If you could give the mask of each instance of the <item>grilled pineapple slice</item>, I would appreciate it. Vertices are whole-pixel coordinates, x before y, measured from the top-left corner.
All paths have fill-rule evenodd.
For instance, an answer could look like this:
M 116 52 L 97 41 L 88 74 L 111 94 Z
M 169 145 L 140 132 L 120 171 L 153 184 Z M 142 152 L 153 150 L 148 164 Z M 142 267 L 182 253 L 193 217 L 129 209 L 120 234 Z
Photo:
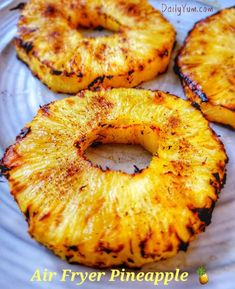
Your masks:
M 189 242 L 210 223 L 211 214 L 223 182 L 225 165 L 227 158 L 222 144 L 210 128 L 200 112 L 184 100 L 160 91 L 129 89 L 98 90 L 97 92 L 83 91 L 76 96 L 51 103 L 42 107 L 34 119 L 23 129 L 13 145 L 7 149 L 2 160 L 2 172 L 9 180 L 11 192 L 28 221 L 31 236 L 70 262 L 75 262 L 97 267 L 106 267 L 124 264 L 129 267 L 139 267 L 146 263 L 173 256 L 180 250 L 186 250 Z M 88 146 L 97 141 L 104 143 L 140 144 L 153 154 L 149 167 L 137 173 L 129 174 L 120 171 L 104 170 L 91 163 L 83 154 Z
M 16 50 L 19 58 L 25 62 L 36 76 L 51 89 L 57 92 L 75 93 L 84 88 L 95 89 L 101 86 L 106 87 L 133 87 L 144 81 L 151 79 L 158 74 L 164 72 L 167 68 L 175 38 L 175 31 L 168 21 L 145 0 L 89 0 L 85 1 L 77 0 L 30 0 L 23 10 L 18 23 L 18 35 L 15 40 Z M 102 27 L 114 31 L 114 35 L 95 38 L 83 37 L 80 27 L 91 28 Z
M 235 55 L 234 51 L 235 45 L 235 8 L 233 7 L 221 11 L 197 23 L 187 37 L 183 46 L 178 55 L 175 68 L 181 79 L 186 96 L 191 100 L 199 105 L 202 111 L 208 120 L 228 125 L 235 128 Z

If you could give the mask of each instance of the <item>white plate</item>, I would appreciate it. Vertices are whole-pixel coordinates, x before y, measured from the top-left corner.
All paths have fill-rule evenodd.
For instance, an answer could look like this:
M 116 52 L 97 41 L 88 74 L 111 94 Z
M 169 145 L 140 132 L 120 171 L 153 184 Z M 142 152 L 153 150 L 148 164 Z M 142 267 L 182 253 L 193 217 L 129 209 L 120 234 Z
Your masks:
M 190 246 L 186 253 L 180 252 L 177 256 L 166 261 L 156 263 L 143 267 L 144 272 L 162 270 L 167 271 L 179 268 L 190 273 L 188 281 L 184 283 L 170 283 L 169 288 L 201 288 L 196 271 L 198 266 L 205 264 L 210 280 L 206 288 L 212 288 L 235 289 L 235 277 L 235 132 L 219 126 L 213 125 L 213 127 L 225 145 L 230 160 L 227 169 L 227 182 L 221 194 L 213 214 L 212 223 Z M 16 59 L 15 51 L 11 41 L 15 33 L 18 11 L 9 12 L 9 8 L 16 6 L 21 1 L 10 1 L 0 0 L 0 143 L 1 155 L 6 147 L 14 142 L 15 137 L 26 122 L 30 121 L 37 111 L 39 106 L 65 96 L 53 93 L 37 80 L 23 63 Z M 19 288 L 23 289 L 30 288 L 76 288 L 74 283 L 63 283 L 56 280 L 51 283 L 41 282 L 32 283 L 29 281 L 35 269 L 57 271 L 59 275 L 62 269 L 69 268 L 75 271 L 91 272 L 96 270 L 82 266 L 68 264 L 57 257 L 29 237 L 25 220 L 10 194 L 7 182 L 3 180 L 0 185 L 0 288 L 5 289 Z M 160 10 L 169 9 L 163 13 L 174 25 L 177 31 L 177 45 L 174 54 L 182 43 L 183 39 L 196 21 L 213 13 L 204 11 L 200 13 L 183 11 L 183 7 L 210 7 L 198 2 L 173 1 L 152 1 L 152 4 Z M 132 164 L 144 165 L 148 159 L 148 155 L 144 154 L 138 160 L 139 149 L 133 148 L 133 150 L 117 148 L 119 152 L 113 161 L 110 156 L 113 149 L 110 145 L 107 149 L 98 149 L 94 157 L 98 158 L 110 167 L 118 168 L 123 167 L 128 171 L 133 169 Z M 173 72 L 171 63 L 167 73 L 141 86 L 147 88 L 155 88 L 168 91 L 179 96 L 184 97 L 179 80 Z M 107 269 L 104 281 L 95 283 L 85 282 L 80 288 L 133 288 L 154 288 L 153 283 L 113 282 L 108 282 L 110 271 Z M 221 1 L 220 7 L 226 7 L 231 6 L 233 1 Z M 216 3 L 220 1 L 205 0 L 199 2 Z M 174 7 L 178 7 L 177 13 L 172 11 Z M 164 288 L 161 283 L 157 288 Z M 178 12 L 181 6 L 181 14 Z M 118 160 L 121 155 L 121 161 Z

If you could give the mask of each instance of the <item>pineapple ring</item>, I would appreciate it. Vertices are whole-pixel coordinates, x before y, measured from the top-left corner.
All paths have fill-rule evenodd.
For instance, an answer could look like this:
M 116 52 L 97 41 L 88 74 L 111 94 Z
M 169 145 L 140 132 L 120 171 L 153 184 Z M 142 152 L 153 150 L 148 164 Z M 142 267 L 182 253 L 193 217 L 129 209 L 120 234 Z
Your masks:
M 18 24 L 18 35 L 15 40 L 16 50 L 19 58 L 28 65 L 34 74 L 53 91 L 67 93 L 75 93 L 84 88 L 95 89 L 101 86 L 106 87 L 133 87 L 144 81 L 149 80 L 166 70 L 169 62 L 172 49 L 175 39 L 175 31 L 169 22 L 145 0 L 108 0 L 104 1 L 98 0 L 90 0 L 85 2 L 80 0 L 30 0 L 23 9 Z M 89 38 L 83 36 L 79 27 L 92 28 L 104 27 L 115 32 L 113 35 L 96 38 Z
M 198 105 L 207 119 L 211 121 L 228 125 L 235 129 L 235 56 L 234 52 L 235 42 L 234 32 L 235 26 L 235 7 L 231 7 L 223 10 L 198 22 L 190 32 L 183 45 L 176 59 L 175 66 L 176 72 L 181 79 L 184 91 L 187 97 Z
M 210 128 L 200 112 L 186 101 L 163 92 L 132 89 L 114 89 L 106 91 L 102 90 L 98 92 L 82 91 L 77 96 L 56 101 L 41 108 L 36 116 L 21 132 L 14 145 L 7 149 L 1 163 L 2 173 L 9 179 L 11 192 L 28 221 L 31 236 L 70 262 L 75 262 L 97 267 L 106 267 L 124 264 L 129 267 L 139 267 L 147 263 L 175 255 L 180 250 L 186 250 L 189 242 L 210 223 L 211 214 L 223 182 L 225 166 L 227 158 L 222 144 Z M 132 175 L 120 171 L 104 170 L 94 165 L 83 155 L 88 146 L 97 141 L 104 143 L 121 143 L 140 144 L 153 154 L 149 167 Z

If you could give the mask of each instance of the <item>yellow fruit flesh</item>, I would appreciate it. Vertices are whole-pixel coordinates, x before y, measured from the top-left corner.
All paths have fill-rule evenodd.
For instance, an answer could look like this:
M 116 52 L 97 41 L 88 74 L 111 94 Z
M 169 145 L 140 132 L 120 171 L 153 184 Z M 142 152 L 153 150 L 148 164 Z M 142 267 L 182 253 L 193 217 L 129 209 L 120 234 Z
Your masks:
M 209 102 L 202 102 L 198 96 L 188 87 L 184 81 L 183 80 L 183 85 L 184 91 L 186 95 L 191 101 L 196 103 L 199 104 L 200 108 L 202 112 L 208 120 L 213 122 L 220 123 L 227 125 L 235 129 L 235 111 L 233 111 L 223 106 L 219 105 L 214 105 Z
M 186 96 L 200 104 L 202 110 L 208 120 L 218 122 L 235 128 L 235 56 L 234 52 L 235 42 L 234 32 L 235 28 L 235 7 L 221 10 L 220 12 L 197 23 L 186 39 L 184 45 L 177 56 L 176 63 L 176 71 L 180 76 L 184 85 Z
M 18 35 L 15 42 L 17 53 L 20 59 L 27 63 L 34 74 L 51 89 L 57 92 L 74 93 L 85 88 L 93 89 L 99 87 L 133 87 L 143 81 L 151 79 L 158 74 L 165 71 L 169 62 L 172 48 L 175 40 L 175 32 L 173 28 L 163 17 L 159 12 L 149 5 L 147 1 L 133 0 L 126 1 L 116 0 L 103 1 L 99 0 L 86 1 L 85 6 L 82 1 L 61 0 L 57 1 L 31 0 L 24 9 L 18 24 Z M 104 37 L 92 38 L 84 37 L 78 27 L 96 28 L 100 26 L 115 31 L 114 35 Z
M 27 124 L 27 133 L 18 137 L 16 143 L 6 151 L 2 163 L 7 170 L 11 191 L 19 205 L 20 209 L 26 214 L 29 224 L 29 233 L 40 242 L 68 261 L 99 267 L 106 267 L 124 264 L 129 267 L 139 267 L 149 262 L 155 261 L 175 255 L 179 249 L 186 250 L 189 241 L 209 224 L 212 210 L 223 181 L 226 156 L 223 146 L 211 130 L 200 112 L 191 106 L 188 102 L 166 93 L 132 89 L 114 89 L 100 92 L 83 91 L 77 96 L 54 102 L 41 108 L 33 121 Z M 139 143 L 153 154 L 149 167 L 138 173 L 132 175 L 117 171 L 104 171 L 90 163 L 84 156 L 84 151 L 94 141 L 105 143 Z

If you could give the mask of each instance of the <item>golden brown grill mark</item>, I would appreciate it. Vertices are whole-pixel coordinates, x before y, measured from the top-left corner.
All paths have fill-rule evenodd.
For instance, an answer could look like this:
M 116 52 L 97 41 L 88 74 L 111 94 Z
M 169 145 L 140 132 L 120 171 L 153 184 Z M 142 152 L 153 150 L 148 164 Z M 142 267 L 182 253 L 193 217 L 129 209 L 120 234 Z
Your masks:
M 117 253 L 121 252 L 124 248 L 124 245 L 122 244 L 118 245 L 115 249 L 115 247 L 111 247 L 110 244 L 106 243 L 105 243 L 102 241 L 100 241 L 97 245 L 97 247 L 95 249 L 96 252 L 109 254 L 113 253 Z
M 180 124 L 180 120 L 179 117 L 173 116 L 171 116 L 168 120 L 168 126 L 172 128 L 172 129 L 176 129 Z
M 44 16 L 49 17 L 53 17 L 57 14 L 57 10 L 55 6 L 51 4 L 48 4 L 45 8 L 44 12 Z

